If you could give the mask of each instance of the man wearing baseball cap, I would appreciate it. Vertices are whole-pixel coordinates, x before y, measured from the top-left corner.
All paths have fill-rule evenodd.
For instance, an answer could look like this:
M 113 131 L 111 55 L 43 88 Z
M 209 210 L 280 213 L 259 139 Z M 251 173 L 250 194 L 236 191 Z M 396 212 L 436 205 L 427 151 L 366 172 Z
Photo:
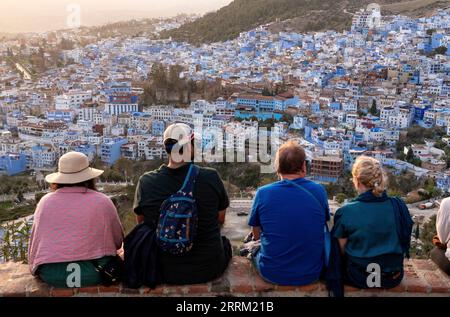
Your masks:
M 177 123 L 169 126 L 165 131 L 163 137 L 163 141 L 165 149 L 170 158 L 169 162 L 169 166 L 174 167 L 178 167 L 186 163 L 194 161 L 194 139 L 195 141 L 194 133 L 190 127 L 186 124 L 182 123 Z
M 198 212 L 198 226 L 192 249 L 184 255 L 174 255 L 167 253 L 161 253 L 159 261 L 161 269 L 162 283 L 182 285 L 189 284 L 205 283 L 218 277 L 224 272 L 232 255 L 231 246 L 229 240 L 221 236 L 220 227 L 224 223 L 226 210 L 229 206 L 229 199 L 223 183 L 217 171 L 213 169 L 201 167 L 195 185 L 193 194 L 196 201 Z M 143 222 L 157 224 L 162 203 L 181 188 L 194 158 L 195 140 L 193 130 L 188 125 L 181 123 L 171 124 L 165 131 L 163 139 L 164 147 L 168 155 L 168 163 L 163 165 L 159 169 L 143 174 L 139 180 L 135 193 L 134 210 L 137 216 L 138 223 Z

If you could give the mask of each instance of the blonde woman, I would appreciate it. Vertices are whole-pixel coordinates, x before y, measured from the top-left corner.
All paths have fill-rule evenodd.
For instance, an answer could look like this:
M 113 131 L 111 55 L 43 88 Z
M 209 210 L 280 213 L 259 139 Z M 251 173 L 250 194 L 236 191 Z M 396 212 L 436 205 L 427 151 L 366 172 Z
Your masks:
M 338 239 L 341 251 L 344 257 L 344 279 L 346 283 L 361 288 L 369 288 L 374 287 L 391 288 L 399 285 L 403 277 L 403 257 L 408 255 L 410 239 L 413 221 L 405 204 L 401 199 L 389 197 L 385 191 L 386 183 L 386 177 L 379 161 L 371 157 L 361 156 L 355 162 L 352 169 L 353 182 L 359 196 L 348 204 L 337 210 L 335 217 L 334 237 Z M 377 280 L 376 276 L 370 273 L 380 273 L 381 279 Z

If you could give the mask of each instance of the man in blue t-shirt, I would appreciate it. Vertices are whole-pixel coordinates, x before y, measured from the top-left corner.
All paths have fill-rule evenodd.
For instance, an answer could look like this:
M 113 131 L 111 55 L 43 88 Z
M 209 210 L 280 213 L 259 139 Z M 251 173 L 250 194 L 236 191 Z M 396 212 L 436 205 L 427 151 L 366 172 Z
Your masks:
M 271 283 L 285 285 L 306 285 L 318 280 L 323 267 L 324 231 L 324 226 L 326 222 L 326 215 L 329 211 L 327 196 L 325 189 L 320 185 L 306 179 L 306 157 L 304 149 L 298 143 L 290 141 L 282 145 L 276 155 L 275 166 L 281 181 L 261 187 L 256 193 L 249 222 L 252 227 L 254 241 L 261 239 L 261 247 L 254 259 L 256 267 L 264 279 Z

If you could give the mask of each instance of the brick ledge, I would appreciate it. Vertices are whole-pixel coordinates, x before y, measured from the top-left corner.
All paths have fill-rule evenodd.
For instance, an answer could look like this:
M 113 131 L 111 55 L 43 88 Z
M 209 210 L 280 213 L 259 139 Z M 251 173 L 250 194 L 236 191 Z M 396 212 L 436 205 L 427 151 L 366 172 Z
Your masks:
M 27 265 L 12 262 L 0 264 L 0 297 L 57 297 L 90 296 L 112 297 L 123 296 L 141 296 L 146 297 L 169 296 L 245 296 L 249 297 L 256 296 L 266 296 L 323 297 L 328 295 L 324 284 L 320 282 L 301 287 L 279 286 L 267 283 L 261 279 L 249 261 L 241 257 L 234 257 L 226 273 L 220 278 L 206 284 L 179 286 L 172 286 L 162 285 L 153 290 L 145 287 L 137 290 L 125 288 L 121 286 L 104 287 L 100 286 L 71 289 L 56 289 L 47 285 L 30 275 Z M 402 282 L 398 287 L 388 290 L 362 290 L 346 286 L 345 295 L 350 297 L 369 296 L 445 296 L 450 297 L 450 278 L 438 269 L 431 260 L 405 260 L 405 276 Z

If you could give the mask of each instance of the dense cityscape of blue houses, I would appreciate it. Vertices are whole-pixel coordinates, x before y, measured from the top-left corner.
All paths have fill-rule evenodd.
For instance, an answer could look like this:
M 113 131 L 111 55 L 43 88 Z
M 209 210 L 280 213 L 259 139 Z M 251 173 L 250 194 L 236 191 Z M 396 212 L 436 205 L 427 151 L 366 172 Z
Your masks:
M 342 32 L 331 31 L 302 34 L 285 32 L 271 33 L 267 25 L 243 33 L 235 40 L 198 46 L 166 40 L 152 40 L 142 37 L 104 39 L 63 53 L 75 63 L 56 69 L 50 69 L 34 81 L 24 79 L 5 62 L 0 62 L 0 106 L 2 117 L 0 157 L 0 172 L 11 176 L 30 170 L 53 170 L 60 155 L 72 150 L 84 153 L 91 159 L 98 156 L 106 165 L 113 165 L 121 156 L 130 159 L 163 159 L 162 136 L 165 127 L 172 122 L 183 122 L 203 128 L 203 148 L 214 146 L 240 151 L 246 147 L 246 140 L 259 134 L 258 123 L 272 119 L 274 128 L 270 131 L 281 140 L 298 139 L 307 149 L 313 179 L 324 182 L 335 182 L 345 169 L 349 169 L 356 156 L 363 154 L 377 157 L 393 174 L 409 170 L 418 177 L 433 176 L 439 188 L 448 191 L 450 184 L 450 173 L 444 160 L 445 154 L 429 142 L 413 155 L 421 161 L 420 167 L 399 159 L 396 147 L 402 133 L 415 124 L 428 128 L 441 126 L 450 136 L 450 10 L 439 10 L 431 17 L 414 19 L 403 16 L 382 16 L 376 6 L 355 13 L 351 30 Z M 238 92 L 213 101 L 195 100 L 187 108 L 170 105 L 157 105 L 141 108 L 138 99 L 144 93 L 143 84 L 155 63 L 183 66 L 179 77 L 195 80 L 221 81 L 222 86 L 231 86 Z M 8 49 L 17 50 L 22 45 L 17 39 L 0 43 L 0 55 L 5 55 Z M 48 39 L 48 33 L 31 35 L 26 47 L 32 51 L 39 41 Z M 265 87 L 285 86 L 284 91 L 273 95 L 262 94 Z M 80 37 L 76 32 L 58 32 L 59 39 Z M 217 132 L 223 132 L 225 138 L 216 137 Z M 444 137 L 442 141 L 449 143 L 450 137 Z

